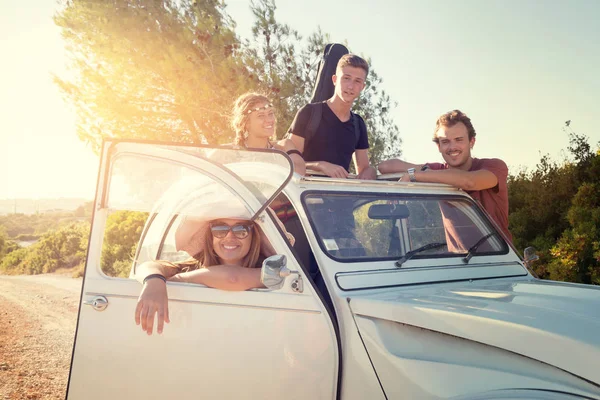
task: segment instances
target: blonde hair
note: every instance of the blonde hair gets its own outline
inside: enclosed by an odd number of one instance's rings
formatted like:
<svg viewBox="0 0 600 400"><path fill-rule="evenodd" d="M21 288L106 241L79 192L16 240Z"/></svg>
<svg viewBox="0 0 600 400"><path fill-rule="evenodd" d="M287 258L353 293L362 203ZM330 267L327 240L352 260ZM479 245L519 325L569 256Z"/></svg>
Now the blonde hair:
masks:
<svg viewBox="0 0 600 400"><path fill-rule="evenodd" d="M210 224L207 224L204 236L203 250L193 256L187 260L176 264L176 266L180 268L182 272L194 270L203 267L208 267L218 265L221 263L214 249L213 242L213 237L210 228ZM241 266L247 268L253 268L258 267L258 262L260 257L261 243L261 237L258 225L253 221L250 234L252 235L250 247L248 252L244 258Z"/></svg>
<svg viewBox="0 0 600 400"><path fill-rule="evenodd" d="M249 110L256 108L258 104L265 103L270 104L269 100L265 95L253 92L248 92L238 97L234 103L232 111L231 125L235 133L234 143L239 146L244 147L244 135L249 118Z"/></svg>

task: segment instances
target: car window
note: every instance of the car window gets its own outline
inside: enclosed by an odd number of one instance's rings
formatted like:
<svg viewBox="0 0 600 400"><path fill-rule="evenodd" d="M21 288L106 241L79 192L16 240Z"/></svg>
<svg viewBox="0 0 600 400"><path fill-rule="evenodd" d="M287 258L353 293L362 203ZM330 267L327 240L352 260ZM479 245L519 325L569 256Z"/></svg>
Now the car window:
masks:
<svg viewBox="0 0 600 400"><path fill-rule="evenodd" d="M110 210L107 217L105 227L100 260L100 267L104 274L108 276L125 278L129 276L143 228L149 217L149 213L145 212L129 210Z"/></svg>
<svg viewBox="0 0 600 400"><path fill-rule="evenodd" d="M436 242L440 244L422 252L412 258L443 257L453 257L462 256L479 241L482 240L477 249L478 254L505 254L509 249L500 235L492 234L496 231L475 203L464 197L452 196L415 196L407 195L339 193L309 193L304 194L303 202L316 235L323 250L334 259L347 262L398 258L411 251ZM488 239L481 239L490 234Z"/></svg>
<svg viewBox="0 0 600 400"><path fill-rule="evenodd" d="M134 144L126 142L116 142L108 156L112 158L107 173L107 186L100 201L100 212L106 216L100 266L105 275L116 277L130 277L136 266L145 261L161 259L176 262L189 258L195 244L180 238L178 244L174 235L185 217L193 220L199 213L205 215L208 208L217 213L224 204L246 210L249 216L255 216L281 190L292 174L289 157L278 151L246 151L233 149L181 146Z"/></svg>
<svg viewBox="0 0 600 400"><path fill-rule="evenodd" d="M259 214L278 194L291 178L293 171L291 160L284 153L272 150L248 151L244 149L195 147L175 147L177 152L191 155L212 162L229 171L241 181L263 205L260 209L256 210L255 215ZM173 149L173 147L169 146L166 148Z"/></svg>
<svg viewBox="0 0 600 400"><path fill-rule="evenodd" d="M104 202L109 215L106 222L101 260L101 269L107 276L124 277L130 276L135 267L144 261L160 259L161 253L169 254L171 261L176 261L174 243L163 245L166 233L178 215L177 210L186 202L190 202L190 194L200 200L202 192L209 193L219 186L214 180L203 173L179 163L175 163L164 158L153 158L143 155L126 153L116 157L111 166L108 193ZM181 253L178 258L184 258Z"/></svg>
<svg viewBox="0 0 600 400"><path fill-rule="evenodd" d="M186 260L197 253L198 244L196 236L203 225L202 221L209 215L216 217L222 214L222 207L233 207L239 210L246 209L242 201L223 184L198 172L190 172L186 179L172 184L155 202L155 206L147 223L135 263L137 265L149 260L162 260L174 262L178 262ZM246 215L251 216L250 211Z"/></svg>

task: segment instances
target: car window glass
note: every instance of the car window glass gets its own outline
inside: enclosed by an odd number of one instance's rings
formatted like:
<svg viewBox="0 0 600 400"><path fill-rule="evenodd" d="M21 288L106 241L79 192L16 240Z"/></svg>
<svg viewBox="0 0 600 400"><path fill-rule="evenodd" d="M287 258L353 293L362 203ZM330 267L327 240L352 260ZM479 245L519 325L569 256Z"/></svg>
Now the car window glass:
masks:
<svg viewBox="0 0 600 400"><path fill-rule="evenodd" d="M177 248L177 246L175 234L177 229L181 224L184 218L185 217L181 215L177 215L170 227L158 252L157 259L164 260L172 262L180 262L189 259L192 255L185 251Z"/></svg>
<svg viewBox="0 0 600 400"><path fill-rule="evenodd" d="M172 146L151 146L143 153L129 143L116 143L117 151L113 153L107 179L108 183L100 205L107 215L102 246L101 269L107 275L117 277L128 277L138 264L150 260L162 259L175 262L184 260L194 253L194 245L187 242L177 243L176 236L177 229L186 218L193 219L209 210L214 211L214 218L225 207L243 210L244 217L249 218L269 201L269 197L276 194L288 177L285 165L289 160L280 153L242 151ZM233 187L245 188L246 196L241 196Z"/></svg>
<svg viewBox="0 0 600 400"><path fill-rule="evenodd" d="M465 254L477 241L494 230L491 224L478 209L475 203L465 198L436 196L418 196L377 194L342 194L338 193L324 194L307 194L303 201L322 249L335 259L349 262L367 259L395 259L410 251L432 243L441 243L445 245L428 250L414 257L415 259L430 257L454 257ZM495 235L481 244L477 250L479 254L504 254L507 250L507 245L499 236Z"/></svg>
<svg viewBox="0 0 600 400"><path fill-rule="evenodd" d="M100 263L100 267L105 274L112 277L120 277L125 278L129 276L133 264L134 258L144 225L148 219L149 213L145 212L126 210L111 210L108 215L105 226Z"/></svg>
<svg viewBox="0 0 600 400"><path fill-rule="evenodd" d="M401 255L398 221L369 218L368 213L370 207L375 204L388 204L387 200L377 200L357 206L353 212L356 236L356 240L364 246L366 257L378 257L379 255L386 254L390 256L399 256Z"/></svg>
<svg viewBox="0 0 600 400"><path fill-rule="evenodd" d="M439 202L432 200L423 200L419 201L404 201L409 211L411 217L407 219L406 224L410 240L410 248L417 248L432 242L446 242L445 231ZM437 251L442 251L445 249L441 249Z"/></svg>
<svg viewBox="0 0 600 400"><path fill-rule="evenodd" d="M176 151L207 160L220 166L229 171L240 180L265 207L267 203L271 202L291 178L293 171L290 159L283 153L271 150L259 151L248 151L243 149L223 148L191 147L177 147Z"/></svg>
<svg viewBox="0 0 600 400"><path fill-rule="evenodd" d="M165 235L177 214L176 210L192 191L198 192L213 185L215 181L198 171L179 163L174 163L169 160L128 153L114 158L110 171L109 184L105 203L109 213L105 229L101 262L101 269L107 276L124 277L131 276L131 271L141 262L158 259Z"/></svg>
<svg viewBox="0 0 600 400"><path fill-rule="evenodd" d="M126 209L150 212L154 208L156 199L167 190L176 185L185 186L190 182L199 184L197 170L190 166L201 160L203 168L215 167L227 172L228 177L244 185L264 207L278 194L291 177L293 172L290 160L284 153L272 150L251 151L228 148L219 148L184 146L174 146L132 143L115 143L111 164L109 191L105 206L116 209ZM211 174L220 172L213 169L202 175L201 180L210 179ZM145 154L134 154L137 149L145 150ZM257 209L255 213L262 211Z"/></svg>

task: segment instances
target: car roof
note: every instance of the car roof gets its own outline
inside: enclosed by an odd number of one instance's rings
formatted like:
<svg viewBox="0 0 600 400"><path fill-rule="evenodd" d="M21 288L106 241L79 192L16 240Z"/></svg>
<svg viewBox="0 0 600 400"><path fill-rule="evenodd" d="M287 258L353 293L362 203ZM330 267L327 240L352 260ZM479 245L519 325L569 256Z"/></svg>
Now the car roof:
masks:
<svg viewBox="0 0 600 400"><path fill-rule="evenodd" d="M299 188L302 187L322 190L330 188L335 190L360 191L377 190L375 191L388 190L393 190L393 193L428 194L451 195L467 195L462 189L447 184L416 182L398 182L397 178L403 174L393 174L379 175L377 180L365 180L353 178L332 178L324 176L314 176L308 175L304 177L295 173L288 186L293 185Z"/></svg>

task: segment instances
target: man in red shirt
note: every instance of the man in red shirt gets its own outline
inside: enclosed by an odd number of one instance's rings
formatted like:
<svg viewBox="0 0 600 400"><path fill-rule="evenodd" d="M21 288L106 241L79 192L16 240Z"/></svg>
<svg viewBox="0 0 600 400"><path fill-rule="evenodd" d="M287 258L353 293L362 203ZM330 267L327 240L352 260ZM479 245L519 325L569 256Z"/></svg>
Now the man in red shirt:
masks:
<svg viewBox="0 0 600 400"><path fill-rule="evenodd" d="M474 199L479 202L500 228L508 240L512 241L512 236L508 228L508 200L507 183L508 169L506 163L499 159L479 159L471 157L471 151L475 143L476 133L469 117L459 110L453 110L442 115L437 119L433 140L437 145L445 163L412 164L398 159L387 160L379 164L378 169L381 173L388 173L407 172L400 181L443 183L455 186L464 190Z"/></svg>

